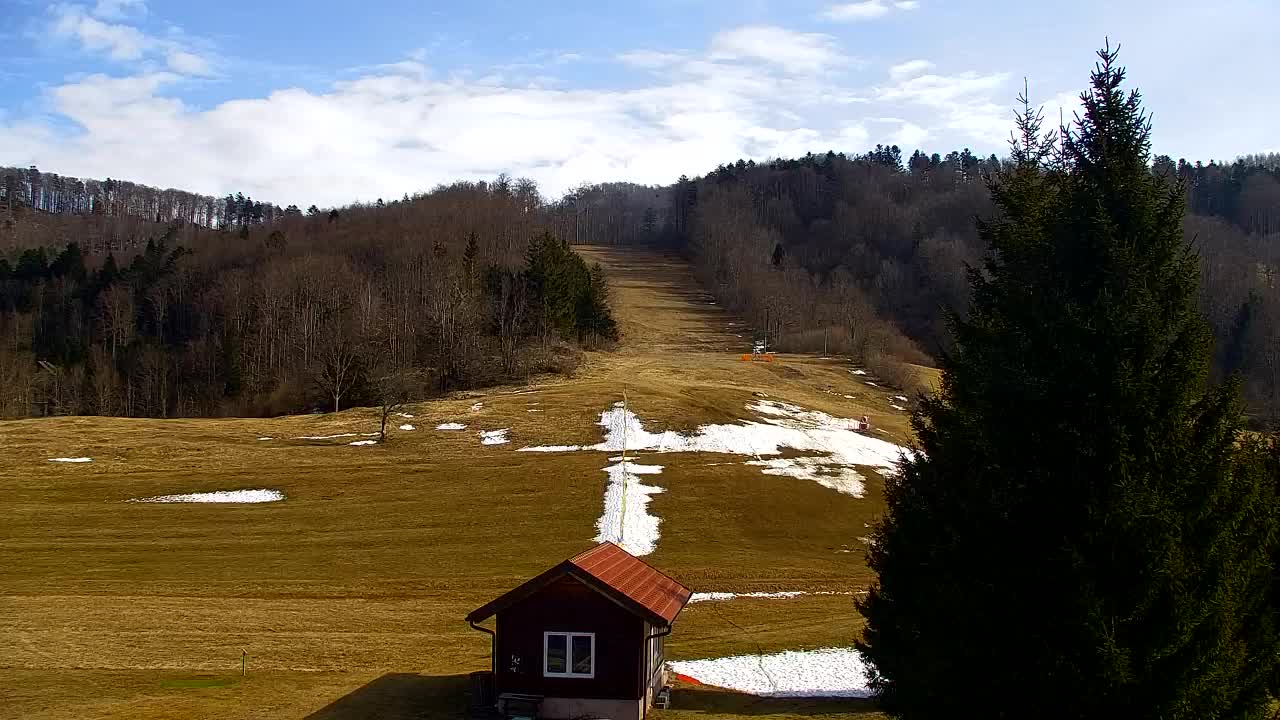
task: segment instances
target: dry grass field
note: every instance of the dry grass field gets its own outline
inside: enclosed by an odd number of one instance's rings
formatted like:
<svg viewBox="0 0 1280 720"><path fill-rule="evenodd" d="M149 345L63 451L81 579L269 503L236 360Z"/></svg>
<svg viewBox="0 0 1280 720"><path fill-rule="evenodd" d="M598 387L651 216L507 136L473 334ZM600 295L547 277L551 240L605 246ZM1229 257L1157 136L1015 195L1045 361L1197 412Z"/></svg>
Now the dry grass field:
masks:
<svg viewBox="0 0 1280 720"><path fill-rule="evenodd" d="M373 410L271 419L157 420L66 418L0 422L0 718L359 718L459 717L465 709L466 672L488 667L488 638L468 628L462 616L491 597L592 544L606 477L603 453L516 453L524 445L598 443L598 415L627 392L631 408L653 429L691 429L703 423L741 421L755 392L847 418L868 415L886 440L907 441L907 414L890 407L892 393L867 385L840 361L787 355L770 364L740 361L751 334L712 302L679 261L635 251L581 250L609 268L623 340L614 353L590 353L576 376L455 396L405 408L416 431L394 431L386 445L350 446L355 436L316 441L292 438L376 431ZM661 518L661 540L648 560L699 591L818 590L856 591L869 583L861 539L881 506L881 481L869 471L866 497L844 496L808 480L765 475L738 455L666 454L649 512ZM780 600L743 599L689 606L667 644L670 659L683 659L849 644L861 626L850 596L829 595ZM699 688L683 688L662 718L874 716L866 702L769 700ZM127 503L132 497L247 488L280 489L287 501L253 505ZM510 444L481 445L476 431L510 427ZM466 432L436 431L437 423L467 423ZM58 464L48 459L89 456L92 463Z"/></svg>

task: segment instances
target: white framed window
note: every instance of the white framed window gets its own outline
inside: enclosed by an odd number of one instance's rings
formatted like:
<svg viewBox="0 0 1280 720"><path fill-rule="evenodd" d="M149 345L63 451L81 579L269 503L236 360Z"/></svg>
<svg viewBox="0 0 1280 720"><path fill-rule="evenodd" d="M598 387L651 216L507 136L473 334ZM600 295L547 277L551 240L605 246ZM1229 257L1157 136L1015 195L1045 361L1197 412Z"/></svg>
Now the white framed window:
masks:
<svg viewBox="0 0 1280 720"><path fill-rule="evenodd" d="M594 678L595 648L595 633L559 632L544 632L544 660L543 667L544 677L580 678L589 679Z"/></svg>

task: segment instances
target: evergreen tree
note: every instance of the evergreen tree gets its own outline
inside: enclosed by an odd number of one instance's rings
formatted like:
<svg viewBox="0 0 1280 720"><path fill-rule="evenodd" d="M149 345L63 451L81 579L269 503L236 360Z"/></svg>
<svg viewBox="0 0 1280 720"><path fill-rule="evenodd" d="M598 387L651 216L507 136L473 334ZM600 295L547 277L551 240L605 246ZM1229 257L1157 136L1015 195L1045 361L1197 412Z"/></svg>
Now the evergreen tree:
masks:
<svg viewBox="0 0 1280 720"><path fill-rule="evenodd" d="M1011 164L991 184L999 217L979 226L991 249L982 270L971 272L972 302L967 320L953 320L956 339L937 398L925 400L914 422L921 447L886 484L887 511L869 558L880 579L860 608L868 622L861 647L886 710L903 718L954 717L959 707L992 718L1261 718L1277 665L1277 642L1269 601L1276 530L1275 465L1265 449L1239 443L1241 416L1233 387L1205 390L1212 340L1195 304L1197 265L1181 234L1182 190L1147 172L1150 127L1137 92L1122 92L1123 73L1110 46L1102 51L1076 127L1045 137L1025 97Z"/></svg>

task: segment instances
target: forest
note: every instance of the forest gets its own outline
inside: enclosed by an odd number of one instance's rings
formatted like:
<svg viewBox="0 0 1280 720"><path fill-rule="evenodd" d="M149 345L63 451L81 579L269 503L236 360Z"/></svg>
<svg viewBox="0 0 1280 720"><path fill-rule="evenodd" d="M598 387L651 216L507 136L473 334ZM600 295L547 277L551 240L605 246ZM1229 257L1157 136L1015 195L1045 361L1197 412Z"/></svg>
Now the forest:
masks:
<svg viewBox="0 0 1280 720"><path fill-rule="evenodd" d="M460 183L390 203L265 216L236 210L235 198L222 205L211 228L162 211L159 223L152 217L156 193L135 192L131 204L142 216L123 210L79 212L16 201L0 221L8 252L0 255L0 415L90 414L148 416L268 415L381 404L392 394L420 396L573 368L581 348L607 344L616 337L603 275L551 235L532 196L505 180L494 183Z"/></svg>
<svg viewBox="0 0 1280 720"><path fill-rule="evenodd" d="M732 310L746 315L773 349L846 354L903 388L915 383L910 363L933 363L951 347L950 316L968 307L968 268L977 264L985 250L975 221L994 215L987 179L1008 160L974 155L968 150L928 155L918 150L906 159L898 147L878 147L861 155L829 153L763 163L740 160L695 179L684 177L666 189L617 184L583 187L552 207L553 223L566 238L589 237L591 242L658 244L686 254L693 260L705 284ZM1249 155L1228 164L1189 162L1156 155L1149 170L1172 183L1183 183L1187 205L1183 231L1201 259L1200 304L1215 334L1214 378L1219 381L1238 373L1254 423L1275 426L1280 416L1280 297L1275 288L1280 267L1280 153Z"/></svg>
<svg viewBox="0 0 1280 720"><path fill-rule="evenodd" d="M725 307L746 317L769 348L846 355L904 390L918 383L914 365L934 363L951 348L950 317L968 306L968 271L985 252L975 222L994 213L987 181L1008 159L976 156L966 149L942 155L879 146L863 154L826 153L759 163L741 160L663 187L618 183L583 185L548 203L531 181L501 177L491 183L462 183L395 201L333 209L278 207L238 195L220 199L116 181L99 182L0 168L0 332L1 415L85 412L138 415L267 414L371 402L387 369L371 367L373 357L413 370L432 392L475 386L572 365L573 346L607 342L617 335L607 312L605 280L564 251L566 244L648 245L685 254ZM1200 304L1215 334L1214 379L1239 374L1253 422L1274 427L1280 418L1280 299L1275 290L1280 234L1280 154L1258 154L1225 164L1154 158L1149 171L1184 188L1188 208L1183 230L1201 258ZM368 349L354 374L338 373L352 347ZM574 278L570 283L548 281L548 272Z"/></svg>

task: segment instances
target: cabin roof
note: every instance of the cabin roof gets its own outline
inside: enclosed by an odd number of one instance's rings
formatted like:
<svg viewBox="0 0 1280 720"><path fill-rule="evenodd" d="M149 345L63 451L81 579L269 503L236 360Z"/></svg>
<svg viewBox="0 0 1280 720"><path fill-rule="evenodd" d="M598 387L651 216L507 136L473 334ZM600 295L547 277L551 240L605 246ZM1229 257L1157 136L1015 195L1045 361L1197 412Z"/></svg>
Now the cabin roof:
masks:
<svg viewBox="0 0 1280 720"><path fill-rule="evenodd" d="M552 568L473 611L465 618L469 622L480 622L527 597L563 575L571 575L635 613L656 620L665 625L670 625L686 604L692 594L691 590L613 543L604 542Z"/></svg>

